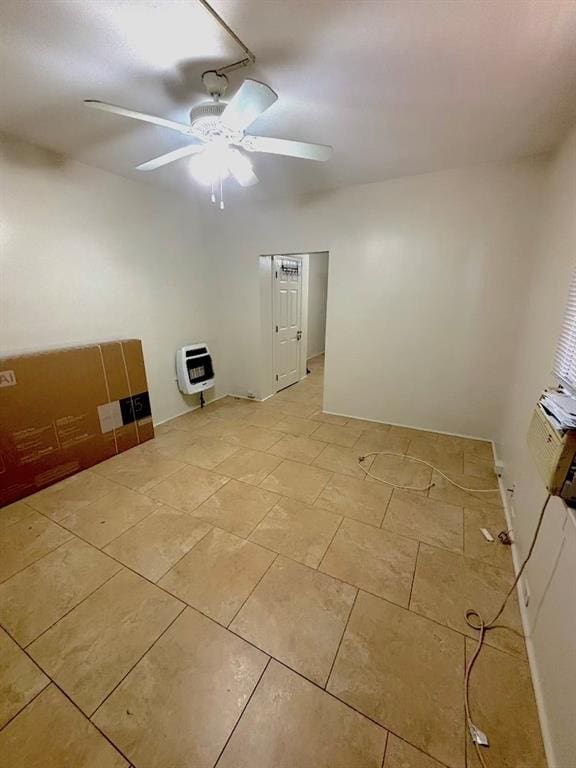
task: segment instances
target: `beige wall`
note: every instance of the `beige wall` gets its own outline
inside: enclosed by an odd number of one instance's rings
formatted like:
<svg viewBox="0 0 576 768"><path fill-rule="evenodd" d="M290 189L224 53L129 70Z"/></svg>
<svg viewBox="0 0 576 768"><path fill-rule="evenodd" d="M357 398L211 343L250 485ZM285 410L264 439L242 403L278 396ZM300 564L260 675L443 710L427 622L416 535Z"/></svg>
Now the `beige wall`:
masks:
<svg viewBox="0 0 576 768"><path fill-rule="evenodd" d="M437 173L348 189L283 205L271 203L248 213L240 203L228 215L218 248L222 272L230 282L223 317L226 377L229 388L241 394L255 386L262 349L258 332L258 254L274 252L301 252L329 249L330 265L326 357L326 408L331 411L498 440L498 451L506 466L506 488L515 484L515 560L524 555L545 491L524 445L531 412L541 389L551 382L550 369L572 268L576 260L576 134L556 157ZM573 717L576 710L576 612L571 592L576 581L576 530L573 513L554 499L528 579L531 596L526 616L530 653L551 768L571 768L576 745Z"/></svg>
<svg viewBox="0 0 576 768"><path fill-rule="evenodd" d="M437 173L350 188L288 203L267 202L256 209L237 200L223 214L195 206L155 187L136 184L6 138L0 144L0 346L3 351L130 336L143 339L155 418L159 422L189 407L174 384L174 348L189 341L206 340L214 350L220 390L244 394L261 389L262 344L258 271L260 253L330 251L326 380L326 409L340 413L500 440L498 450L506 465L508 487L516 486L513 502L517 557L523 555L545 493L524 445L531 410L541 388L550 382L550 366L570 273L576 259L576 133L551 163L541 159ZM533 666L555 768L567 768L576 749L573 714L576 709L576 613L571 592L576 581L576 529L573 516L560 502L553 502L534 562L527 573L531 596L528 611Z"/></svg>
<svg viewBox="0 0 576 768"><path fill-rule="evenodd" d="M283 204L261 204L256 208L235 202L219 220L222 293L227 299L222 309L225 377L229 390L240 394L258 390L261 353L257 257L261 254L328 250L330 254L327 320L325 406L330 411L396 423L489 438L495 435L502 411L505 385L510 375L510 353L525 292L526 267L545 164L543 159L430 174L355 187Z"/></svg>
<svg viewBox="0 0 576 768"><path fill-rule="evenodd" d="M308 271L308 301L307 330L307 359L324 352L325 345L328 274L329 256L327 252L309 254Z"/></svg>
<svg viewBox="0 0 576 768"><path fill-rule="evenodd" d="M576 266L576 130L567 140L551 163L544 187L541 233L534 245L530 285L523 298L524 310L508 400L502 414L502 424L498 432L498 451L506 466L506 487L515 489L511 499L511 521L517 542L516 556L521 559L525 554L546 492L528 452L526 435L532 411L542 389L552 383L551 368L572 272ZM546 716L547 734L553 768L568 768L574 764L576 753L576 605L574 594L576 583L576 515L557 498L549 506L539 542L525 576L531 597L525 613L531 636L530 646L537 687Z"/></svg>
<svg viewBox="0 0 576 768"><path fill-rule="evenodd" d="M161 421L185 410L193 400L185 401L174 384L174 353L177 346L194 341L208 341L217 353L217 315L213 304L211 259L207 256L193 206L170 193L85 166L4 136L0 142L0 348L2 352L124 337L139 337L143 343L155 421Z"/></svg>

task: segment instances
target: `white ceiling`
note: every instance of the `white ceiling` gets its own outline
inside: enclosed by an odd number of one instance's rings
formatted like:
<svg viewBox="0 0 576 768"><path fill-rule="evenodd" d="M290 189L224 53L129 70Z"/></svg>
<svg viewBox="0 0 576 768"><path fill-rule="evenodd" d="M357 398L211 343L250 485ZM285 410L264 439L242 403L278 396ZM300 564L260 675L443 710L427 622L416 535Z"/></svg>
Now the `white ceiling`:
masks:
<svg viewBox="0 0 576 768"><path fill-rule="evenodd" d="M231 74L231 92L247 76L265 81L279 93L279 101L251 127L251 132L332 144L335 158L325 164L263 155L251 156L262 184L241 194L257 197L327 189L444 168L534 154L549 149L561 139L576 116L576 0L226 0L213 0L213 5L257 56L256 66ZM0 129L94 165L142 181L142 174L131 169L136 164L187 143L185 138L168 130L89 110L81 105L84 98L99 99L183 121L190 106L204 96L200 82L201 72L241 58L242 53L196 0L3 0L0 13ZM145 181L169 185L187 193L197 188L182 161L146 175Z"/></svg>

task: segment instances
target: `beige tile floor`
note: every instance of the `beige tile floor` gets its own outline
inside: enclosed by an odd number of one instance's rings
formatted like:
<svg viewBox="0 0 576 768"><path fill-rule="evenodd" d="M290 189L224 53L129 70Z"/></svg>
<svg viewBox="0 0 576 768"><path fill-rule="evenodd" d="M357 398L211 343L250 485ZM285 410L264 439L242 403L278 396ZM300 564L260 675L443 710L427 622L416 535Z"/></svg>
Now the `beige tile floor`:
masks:
<svg viewBox="0 0 576 768"><path fill-rule="evenodd" d="M364 462L379 477L406 484L436 483L429 492L404 492L365 477L357 456L370 451L394 451L424 458L473 488L489 487L495 482L490 444L322 413L323 358L315 358L308 378L261 404L228 397L159 427L155 440L0 511L0 768L129 768L477 768L478 762L466 740L462 695L465 660L473 650L473 634L463 621L463 611L472 605L490 613L514 578L508 549L497 543L487 544L478 530L485 525L496 533L506 525L498 497L460 492L420 465L382 456ZM492 744L485 756L490 768L544 768L545 761L517 604L512 604L503 616L504 627L493 632L472 678L472 705Z"/></svg>

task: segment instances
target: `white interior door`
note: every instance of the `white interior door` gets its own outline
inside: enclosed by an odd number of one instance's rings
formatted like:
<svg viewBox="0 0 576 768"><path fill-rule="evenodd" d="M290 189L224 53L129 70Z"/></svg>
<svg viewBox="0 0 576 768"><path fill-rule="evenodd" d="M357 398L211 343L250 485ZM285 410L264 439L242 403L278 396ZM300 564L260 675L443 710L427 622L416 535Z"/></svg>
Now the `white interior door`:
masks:
<svg viewBox="0 0 576 768"><path fill-rule="evenodd" d="M298 257L275 256L273 266L273 306L274 338L274 358L276 391L295 383L300 379L300 343L302 335L301 321L302 311L302 259Z"/></svg>

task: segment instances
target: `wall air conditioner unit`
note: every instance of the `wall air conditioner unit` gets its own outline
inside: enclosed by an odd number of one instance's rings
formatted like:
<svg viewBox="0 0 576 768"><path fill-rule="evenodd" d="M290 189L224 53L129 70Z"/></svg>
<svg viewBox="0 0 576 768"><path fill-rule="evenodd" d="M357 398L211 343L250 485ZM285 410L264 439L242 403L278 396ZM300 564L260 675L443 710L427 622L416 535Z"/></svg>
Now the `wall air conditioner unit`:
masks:
<svg viewBox="0 0 576 768"><path fill-rule="evenodd" d="M528 434L528 444L539 472L550 494L560 496L569 502L576 503L576 430L558 430L551 422L542 406L538 404L533 415Z"/></svg>
<svg viewBox="0 0 576 768"><path fill-rule="evenodd" d="M187 395L200 393L203 402L203 391L214 386L214 373L211 355L206 344L194 344L180 348L176 354L176 368L178 385L181 392Z"/></svg>

